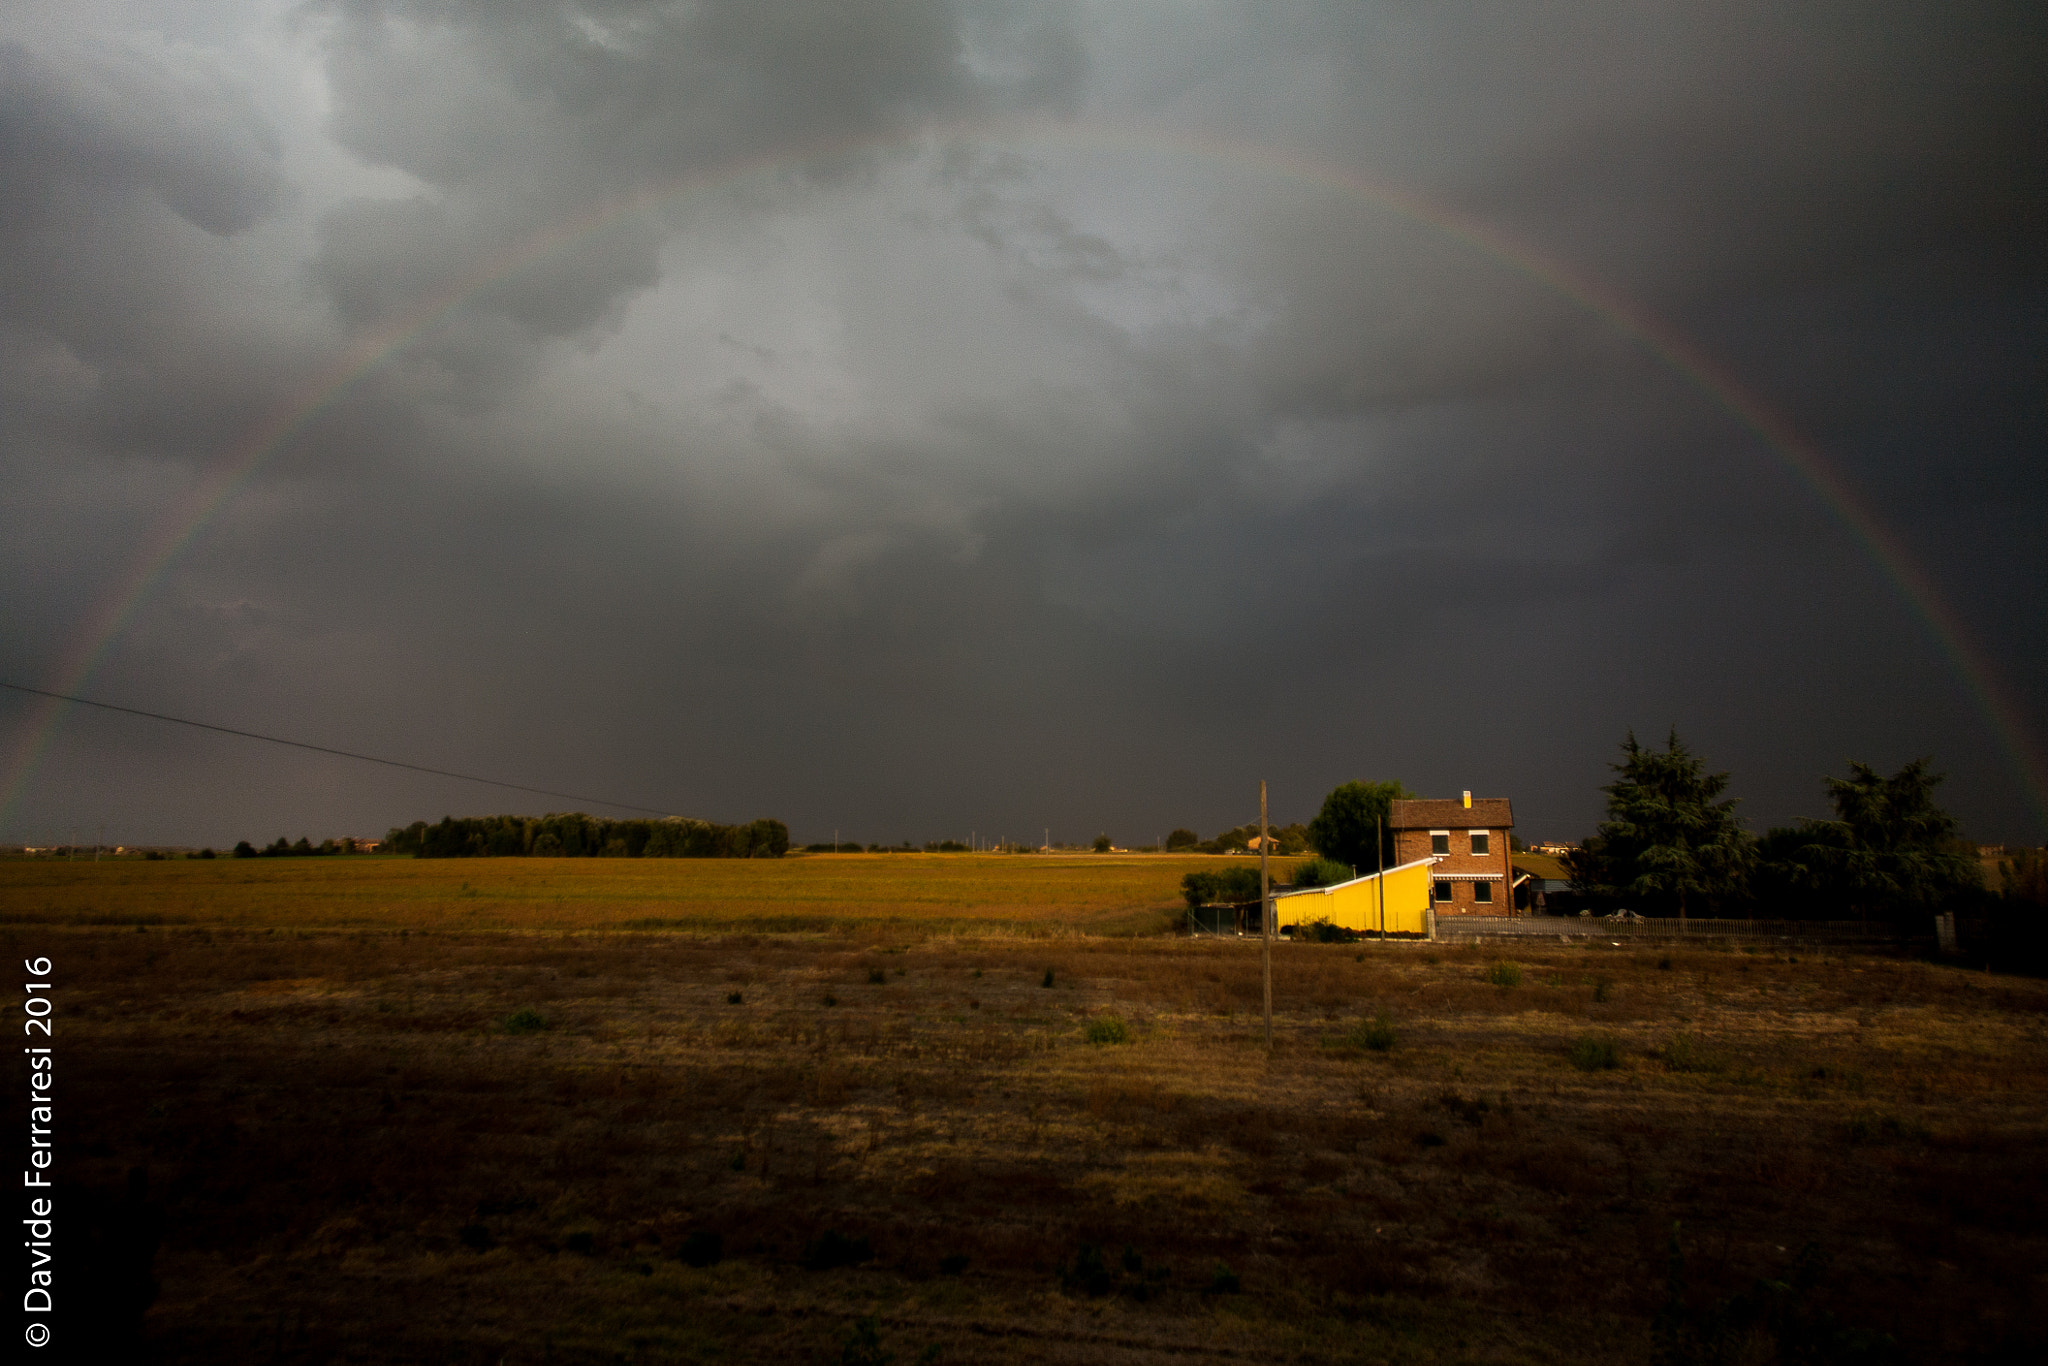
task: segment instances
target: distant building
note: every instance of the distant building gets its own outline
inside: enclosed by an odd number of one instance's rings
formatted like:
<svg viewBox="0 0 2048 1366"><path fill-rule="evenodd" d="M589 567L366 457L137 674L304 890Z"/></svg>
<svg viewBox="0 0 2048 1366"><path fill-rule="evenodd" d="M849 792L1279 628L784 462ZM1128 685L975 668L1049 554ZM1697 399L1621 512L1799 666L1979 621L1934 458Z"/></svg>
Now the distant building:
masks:
<svg viewBox="0 0 2048 1366"><path fill-rule="evenodd" d="M1393 800L1388 821L1397 866L1428 858L1433 861L1431 899L1437 915L1515 915L1509 837L1514 823L1508 798L1474 798L1467 792L1458 799Z"/></svg>

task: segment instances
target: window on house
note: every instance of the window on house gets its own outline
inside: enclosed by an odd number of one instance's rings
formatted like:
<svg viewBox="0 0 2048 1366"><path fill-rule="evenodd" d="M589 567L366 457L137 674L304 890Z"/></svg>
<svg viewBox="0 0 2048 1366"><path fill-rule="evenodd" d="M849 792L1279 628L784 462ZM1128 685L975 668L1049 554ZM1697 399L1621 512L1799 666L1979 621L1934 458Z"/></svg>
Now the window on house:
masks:
<svg viewBox="0 0 2048 1366"><path fill-rule="evenodd" d="M1434 880L1434 896L1436 901L1442 903L1449 903L1452 899L1452 883L1448 880Z"/></svg>
<svg viewBox="0 0 2048 1366"><path fill-rule="evenodd" d="M1489 831L1470 831L1471 853L1475 855L1485 855L1489 853Z"/></svg>
<svg viewBox="0 0 2048 1366"><path fill-rule="evenodd" d="M1449 831L1434 831L1431 833L1432 855L1449 855Z"/></svg>
<svg viewBox="0 0 2048 1366"><path fill-rule="evenodd" d="M1486 881L1479 881L1474 884L1474 900L1479 903L1490 904L1493 898L1493 888L1491 883Z"/></svg>

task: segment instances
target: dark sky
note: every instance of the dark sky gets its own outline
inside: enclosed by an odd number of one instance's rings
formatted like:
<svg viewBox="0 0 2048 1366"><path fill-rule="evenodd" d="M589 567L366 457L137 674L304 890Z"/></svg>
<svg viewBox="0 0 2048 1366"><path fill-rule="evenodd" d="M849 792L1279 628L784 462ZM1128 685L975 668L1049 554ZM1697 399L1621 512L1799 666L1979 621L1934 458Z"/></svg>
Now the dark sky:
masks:
<svg viewBox="0 0 2048 1366"><path fill-rule="evenodd" d="M1253 818L1263 776L1278 820L1306 819L1341 780L1398 778L1423 795L1507 795L1530 839L1586 834L1623 735L1678 733L1731 779L1752 829L1825 812L1824 776L1933 756L1948 805L1979 840L2039 842L2048 687L2048 32L2035 5L1150 3L407 0L295 4L15 3L0 49L0 678L311 742L725 821L779 815L800 840L998 836L1148 843L1178 824L1209 832ZM370 833L413 819L567 804L0 695L1 839L188 843ZM1701 356L1816 450L1907 563L1890 566L1785 454L1632 330L1543 274L1584 281ZM1901 572L1933 586L1939 629L1899 589ZM253 451L263 452L209 516L192 515ZM326 399L271 447L260 434Z"/></svg>

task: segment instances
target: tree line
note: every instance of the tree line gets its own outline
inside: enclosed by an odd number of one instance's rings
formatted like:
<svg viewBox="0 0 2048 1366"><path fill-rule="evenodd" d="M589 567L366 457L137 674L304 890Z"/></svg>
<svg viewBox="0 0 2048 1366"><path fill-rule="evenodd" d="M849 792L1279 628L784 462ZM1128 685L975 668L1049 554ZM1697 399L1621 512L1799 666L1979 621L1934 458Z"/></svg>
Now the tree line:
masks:
<svg viewBox="0 0 2048 1366"><path fill-rule="evenodd" d="M384 851L424 858L481 857L780 858L789 850L789 833L782 821L764 818L736 826L680 817L616 820L579 813L557 813L539 817L508 815L459 818L447 817L432 825L422 821L388 831Z"/></svg>
<svg viewBox="0 0 2048 1366"><path fill-rule="evenodd" d="M1804 820L1753 837L1742 828L1725 772L1714 772L1671 731L1661 751L1627 735L1607 793L1607 819L1566 860L1573 890L1591 899L1661 916L1770 914L1779 918L1919 920L1928 914L1967 907L1986 895L1976 847L1961 838L1958 823L1934 799L1941 778L1926 759L1913 760L1889 776L1853 760L1846 777L1824 779L1833 818Z"/></svg>

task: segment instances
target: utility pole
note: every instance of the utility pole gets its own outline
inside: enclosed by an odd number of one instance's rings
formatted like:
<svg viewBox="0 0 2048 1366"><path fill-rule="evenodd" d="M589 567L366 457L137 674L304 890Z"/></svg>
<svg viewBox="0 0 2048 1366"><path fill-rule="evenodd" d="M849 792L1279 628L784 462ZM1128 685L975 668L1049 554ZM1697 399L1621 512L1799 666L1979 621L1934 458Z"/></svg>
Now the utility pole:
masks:
<svg viewBox="0 0 2048 1366"><path fill-rule="evenodd" d="M1379 937L1383 941L1385 936L1384 913L1384 840L1381 816L1375 816L1375 844L1377 867L1376 892L1379 914Z"/></svg>
<svg viewBox="0 0 2048 1366"><path fill-rule="evenodd" d="M1260 781L1260 855L1262 954L1265 1042L1270 1054L1273 1045L1271 953L1274 931L1268 868L1267 807L1267 789L1265 780Z"/></svg>

